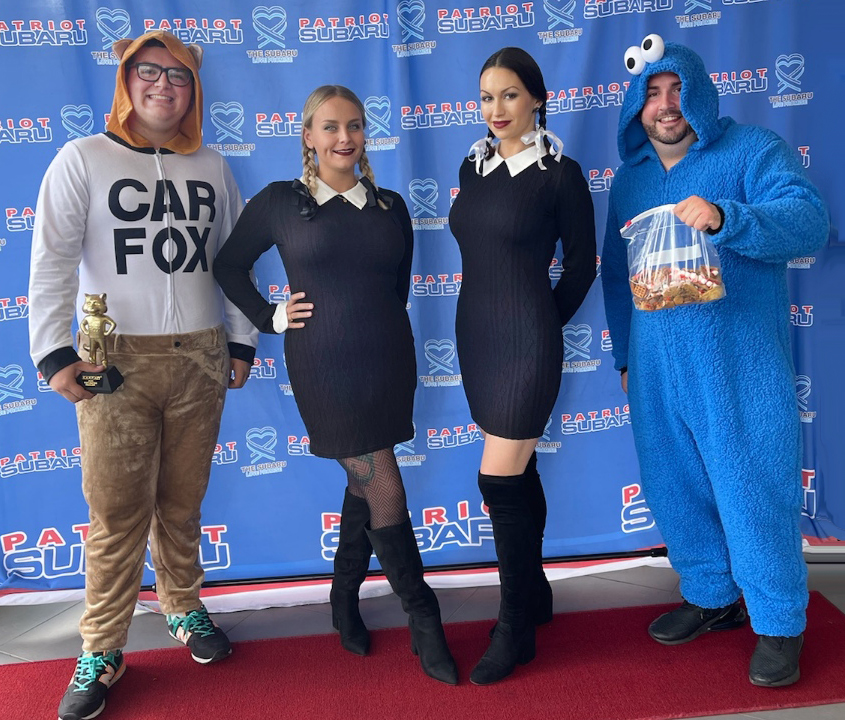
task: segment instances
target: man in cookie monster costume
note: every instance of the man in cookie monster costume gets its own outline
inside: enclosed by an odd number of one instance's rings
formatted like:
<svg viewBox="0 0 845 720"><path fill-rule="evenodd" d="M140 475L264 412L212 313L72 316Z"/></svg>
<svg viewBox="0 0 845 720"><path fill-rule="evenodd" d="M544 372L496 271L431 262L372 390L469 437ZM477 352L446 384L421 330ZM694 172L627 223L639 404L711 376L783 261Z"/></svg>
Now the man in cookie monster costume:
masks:
<svg viewBox="0 0 845 720"><path fill-rule="evenodd" d="M615 363L629 396L632 423L645 496L666 542L673 567L680 574L684 604L654 621L648 631L656 641L671 645L689 641L706 631L740 626L746 618L738 599L743 595L758 642L750 663L749 679L758 686L779 686L797 682L808 594L799 527L801 504L801 440L789 330L787 261L818 251L828 236L828 220L824 204L804 173L795 153L773 132L718 116L718 93L699 56L688 48L651 35L625 54L626 67L634 74L619 117L618 145L622 162L612 185L602 260L602 283ZM726 296L719 300L646 312L633 307L625 244L618 229L644 210L672 203L682 223L708 233L719 254Z"/></svg>
<svg viewBox="0 0 845 720"><path fill-rule="evenodd" d="M133 40L120 40L112 49L120 59L113 105L105 133L65 143L48 168L39 191L29 286L31 357L53 390L75 404L82 448L82 486L91 514L86 540L86 603L79 625L84 647L59 708L59 720L91 719L104 709L107 690L125 671L123 650L141 582L148 536L156 575L156 589L170 635L188 646L195 661L208 664L227 657L232 649L223 631L212 622L198 595L204 574L199 562L200 506L206 491L227 387L242 387L249 375L258 334L249 321L224 298L211 273L214 257L237 220L242 204L238 188L223 157L202 145L202 89L199 79L202 49L184 46L174 35L156 30ZM93 395L76 382L80 372L99 369L79 359L70 331L75 308L80 322L83 293L103 294L118 328L106 338L108 358L126 380L113 393Z"/></svg>

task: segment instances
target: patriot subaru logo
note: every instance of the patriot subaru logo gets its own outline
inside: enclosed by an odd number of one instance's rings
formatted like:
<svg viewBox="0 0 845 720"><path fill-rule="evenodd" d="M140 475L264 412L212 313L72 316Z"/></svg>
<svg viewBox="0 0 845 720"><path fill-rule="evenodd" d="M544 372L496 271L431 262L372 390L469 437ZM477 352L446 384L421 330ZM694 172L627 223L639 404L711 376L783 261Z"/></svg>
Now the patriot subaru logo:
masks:
<svg viewBox="0 0 845 720"><path fill-rule="evenodd" d="M599 359L591 359L592 327L587 324L569 325L563 327L564 353L564 360L561 372L567 373L582 372L594 372L601 363Z"/></svg>
<svg viewBox="0 0 845 720"><path fill-rule="evenodd" d="M62 107L60 112L62 125L67 132L69 140L86 137L92 134L94 125L94 121L92 108L88 105L66 105Z"/></svg>
<svg viewBox="0 0 845 720"><path fill-rule="evenodd" d="M779 55L775 61L775 74L778 84L777 95L769 98L773 108L806 105L813 97L813 92L802 91L802 80L805 70L805 57L798 53Z"/></svg>
<svg viewBox="0 0 845 720"><path fill-rule="evenodd" d="M124 9L112 9L104 7L99 7L96 11L95 16L97 28L102 37L102 48L110 54L111 48L114 43L122 39L130 37L132 33L129 13Z"/></svg>
<svg viewBox="0 0 845 720"><path fill-rule="evenodd" d="M216 132L216 142L207 146L226 156L249 156L255 149L255 143L243 143L244 107L239 103L233 101L229 102L215 101L209 108L211 122Z"/></svg>
<svg viewBox="0 0 845 720"><path fill-rule="evenodd" d="M548 19L548 29L537 33L540 40L545 44L552 44L578 41L583 32L583 28L574 26L574 16L577 4L576 0L543 0L543 6Z"/></svg>
<svg viewBox="0 0 845 720"><path fill-rule="evenodd" d="M277 461L275 455L278 438L276 429L270 426L249 428L245 434L247 448L250 453L250 465L241 467L241 471L248 477L282 472L287 463L286 461Z"/></svg>
<svg viewBox="0 0 845 720"><path fill-rule="evenodd" d="M686 0L684 10L685 14L676 16L676 20L681 28L691 28L718 24L721 17L721 11L712 11L712 0Z"/></svg>
<svg viewBox="0 0 845 720"><path fill-rule="evenodd" d="M429 339L424 344L424 353L429 366L429 374L418 378L424 387L451 387L461 385L462 375L454 373L454 363L456 355L455 343L450 339Z"/></svg>

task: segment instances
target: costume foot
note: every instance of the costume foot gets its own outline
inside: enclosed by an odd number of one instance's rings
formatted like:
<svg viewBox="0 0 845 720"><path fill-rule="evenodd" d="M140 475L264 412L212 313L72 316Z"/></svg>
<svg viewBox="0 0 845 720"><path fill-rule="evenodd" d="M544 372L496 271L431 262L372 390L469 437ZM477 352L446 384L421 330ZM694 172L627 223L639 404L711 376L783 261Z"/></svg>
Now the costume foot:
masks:
<svg viewBox="0 0 845 720"><path fill-rule="evenodd" d="M658 642L665 645L674 645L692 641L704 632L737 628L746 622L746 613L738 601L729 606L713 609L704 608L685 601L678 608L662 615L652 622L648 629L649 635Z"/></svg>
<svg viewBox="0 0 845 720"><path fill-rule="evenodd" d="M800 678L799 658L803 645L803 634L796 637L766 636L760 636L750 663L749 678L752 684L764 687L778 687L793 684Z"/></svg>

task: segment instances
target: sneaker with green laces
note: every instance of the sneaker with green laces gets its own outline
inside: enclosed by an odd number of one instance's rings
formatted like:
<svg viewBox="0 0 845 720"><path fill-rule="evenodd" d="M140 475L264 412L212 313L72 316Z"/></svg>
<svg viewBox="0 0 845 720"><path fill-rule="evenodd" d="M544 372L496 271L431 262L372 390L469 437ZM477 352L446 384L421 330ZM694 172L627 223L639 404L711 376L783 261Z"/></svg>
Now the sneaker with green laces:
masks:
<svg viewBox="0 0 845 720"><path fill-rule="evenodd" d="M122 676L126 667L121 649L113 652L84 652L78 657L74 675L59 705L58 720L89 720L99 715L105 707L105 698L110 687Z"/></svg>
<svg viewBox="0 0 845 720"><path fill-rule="evenodd" d="M205 607L201 607L186 614L168 614L166 618L169 634L175 639L183 643L190 649L193 658L197 663L206 664L221 660L231 654L232 650L229 640L223 631L211 620Z"/></svg>

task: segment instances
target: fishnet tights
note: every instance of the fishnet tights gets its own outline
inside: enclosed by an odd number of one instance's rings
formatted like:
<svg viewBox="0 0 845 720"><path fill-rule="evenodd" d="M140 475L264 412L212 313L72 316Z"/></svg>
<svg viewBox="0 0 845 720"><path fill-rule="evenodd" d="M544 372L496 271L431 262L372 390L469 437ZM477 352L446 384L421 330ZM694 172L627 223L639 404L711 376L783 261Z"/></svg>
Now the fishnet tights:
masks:
<svg viewBox="0 0 845 720"><path fill-rule="evenodd" d="M404 487L392 448L388 448L356 457L339 459L338 461L347 472L349 493L366 500L370 509L370 528L375 529L399 524L408 518L407 503Z"/></svg>

